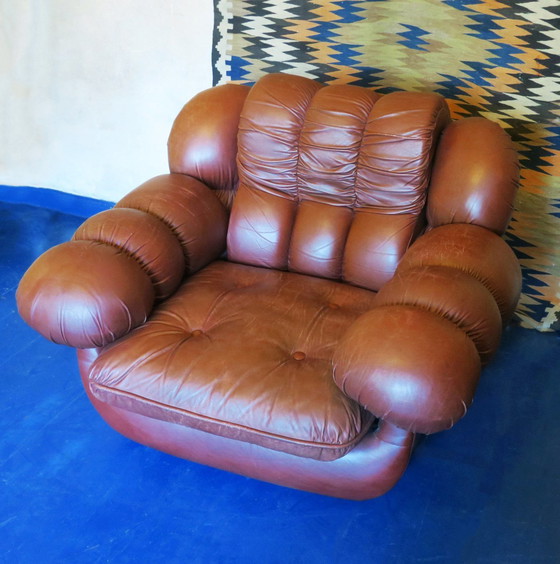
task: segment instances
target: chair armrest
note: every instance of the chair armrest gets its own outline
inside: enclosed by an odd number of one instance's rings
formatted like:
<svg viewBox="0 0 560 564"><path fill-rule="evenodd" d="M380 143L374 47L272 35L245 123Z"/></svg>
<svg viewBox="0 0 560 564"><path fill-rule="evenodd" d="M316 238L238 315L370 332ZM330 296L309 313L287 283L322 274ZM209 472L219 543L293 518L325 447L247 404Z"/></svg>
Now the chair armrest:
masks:
<svg viewBox="0 0 560 564"><path fill-rule="evenodd" d="M518 262L508 245L492 231L475 225L453 224L436 228L419 238L406 253L394 277L376 295L376 306L357 320L345 334L334 357L335 382L347 394L377 416L412 432L427 433L437 432L450 427L465 414L474 394L482 363L488 360L499 344L502 323L508 320L514 309L520 292L521 276Z"/></svg>
<svg viewBox="0 0 560 564"><path fill-rule="evenodd" d="M131 192L116 204L116 208L133 208L154 216L167 225L179 241L185 257L187 274L192 274L222 254L225 249L228 219L227 211L214 192L204 184L194 178L180 174L167 174L153 178Z"/></svg>
<svg viewBox="0 0 560 564"><path fill-rule="evenodd" d="M410 268L426 266L438 266L452 268L469 275L483 285L492 295L498 307L504 324L508 323L514 313L521 292L521 270L517 258L507 243L498 235L489 229L475 225L454 223L440 226L431 230L418 238L405 254L398 267L396 273L403 273Z"/></svg>
<svg viewBox="0 0 560 564"><path fill-rule="evenodd" d="M504 234L514 208L514 203L519 181L519 166L517 153L509 136L499 125L481 117L472 117L455 121L445 129L438 144L428 193L427 212L428 225L435 227L450 223L464 223L480 225L499 234Z"/></svg>
<svg viewBox="0 0 560 564"><path fill-rule="evenodd" d="M246 85L232 84L222 84L199 93L186 104L175 119L168 141L169 168L172 172L187 175L198 179L215 191L220 200L229 210L238 184L238 176L236 159L237 153L237 137L241 111L251 87Z"/></svg>
<svg viewBox="0 0 560 564"><path fill-rule="evenodd" d="M465 333L449 321L430 312L414 306L380 306L371 310L356 320L346 332L334 355L334 380L343 392L379 418L399 427L417 433L432 433L449 428L466 413L467 406L471 403L480 373L480 360L474 344Z"/></svg>
<svg viewBox="0 0 560 564"><path fill-rule="evenodd" d="M137 262L117 248L91 241L71 241L54 247L46 252L35 261L22 278L16 293L16 297L19 313L26 322L44 336L54 342L80 348L87 348L103 346L123 335L146 320L154 304L154 289L149 277Z"/></svg>
<svg viewBox="0 0 560 564"><path fill-rule="evenodd" d="M22 278L16 294L20 314L27 323L52 341L79 348L100 347L116 340L147 319L156 301L164 299L174 292L185 275L196 271L219 256L225 248L227 213L213 192L197 180L180 175L171 174L154 178L127 195L112 209L93 216L78 228L72 240L48 251L34 262Z"/></svg>

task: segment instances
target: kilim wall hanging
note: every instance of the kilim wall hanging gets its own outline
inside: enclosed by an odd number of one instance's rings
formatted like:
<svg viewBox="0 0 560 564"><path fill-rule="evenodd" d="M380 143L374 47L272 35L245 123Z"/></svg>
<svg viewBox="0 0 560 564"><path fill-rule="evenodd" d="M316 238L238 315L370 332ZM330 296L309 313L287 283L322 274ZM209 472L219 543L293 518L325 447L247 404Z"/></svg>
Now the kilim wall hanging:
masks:
<svg viewBox="0 0 560 564"><path fill-rule="evenodd" d="M251 83L268 72L287 72L305 76L327 83L345 83L371 87L383 93L396 89L437 91L448 99L454 118L479 114L501 124L513 138L521 158L521 186L513 219L506 237L518 255L523 269L523 291L517 315L523 325L543 330L560 330L560 0L372 0L368 1L240 0L214 0L215 20L213 60L214 83Z"/></svg>

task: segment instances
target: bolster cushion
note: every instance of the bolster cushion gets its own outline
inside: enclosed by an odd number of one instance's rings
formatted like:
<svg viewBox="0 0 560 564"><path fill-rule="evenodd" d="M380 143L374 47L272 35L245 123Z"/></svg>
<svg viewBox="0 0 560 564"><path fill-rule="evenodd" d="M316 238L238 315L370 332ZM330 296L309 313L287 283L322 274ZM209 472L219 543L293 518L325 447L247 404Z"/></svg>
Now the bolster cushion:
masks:
<svg viewBox="0 0 560 564"><path fill-rule="evenodd" d="M228 217L226 209L217 197L216 193L201 182L191 177L178 174L167 174L152 178L128 194L116 204L116 208L131 208L143 211L155 217L168 226L179 241L184 253L186 273L190 275L217 258L225 249Z"/></svg>
<svg viewBox="0 0 560 564"><path fill-rule="evenodd" d="M360 317L349 329L342 340L334 356L334 377L337 384L345 393L378 417L404 429L419 433L432 433L449 428L466 413L467 407L472 401L480 373L480 360L474 342L452 322L420 308L404 305L378 306Z"/></svg>
<svg viewBox="0 0 560 564"><path fill-rule="evenodd" d="M37 259L30 267L19 285L16 296L20 315L27 323L53 342L79 348L101 347L118 338L146 320L154 304L154 290L149 276L136 261L117 248L91 241L72 241L52 248Z"/></svg>
<svg viewBox="0 0 560 564"><path fill-rule="evenodd" d="M168 141L168 151L170 172L182 174L196 178L214 190L220 200L229 209L237 187L238 179L236 159L237 155L237 135L240 116L245 99L250 89L248 85L224 84L204 91L198 94L185 105L175 120Z"/></svg>
<svg viewBox="0 0 560 564"><path fill-rule="evenodd" d="M159 219L143 211L129 208L114 208L95 215L88 219L78 228L73 237L74 240L95 241L116 247L129 256L133 257L149 276L154 287L156 299L161 300L171 295L178 287L185 271L185 262L181 245L170 229Z"/></svg>
<svg viewBox="0 0 560 564"><path fill-rule="evenodd" d="M496 234L488 229L470 224L451 224L435 228L418 239L406 253L397 270L395 277L384 286L376 296L375 307L356 321L347 331L334 357L334 380L344 392L377 416L411 432L431 433L451 427L466 411L473 398L482 363L487 362L498 346L503 322L507 321L515 309L520 289L520 271L518 262L508 245Z"/></svg>
<svg viewBox="0 0 560 564"><path fill-rule="evenodd" d="M418 239L406 253L396 272L402 273L410 268L422 266L443 266L457 269L475 278L489 290L497 304L505 325L512 317L518 301L521 289L521 272L519 262L508 244L498 235L488 229L473 224L448 224L433 229Z"/></svg>
<svg viewBox="0 0 560 564"><path fill-rule="evenodd" d="M375 305L409 305L417 307L449 320L466 333L474 342L483 364L487 363L498 348L502 330L502 321L499 309L490 291L474 277L458 269L445 266L419 266L398 271L394 278L382 288L375 298Z"/></svg>
<svg viewBox="0 0 560 564"><path fill-rule="evenodd" d="M504 233L512 214L519 178L519 167L517 154L509 135L497 124L481 117L473 117L455 121L445 129L438 144L428 196L427 217L430 226L435 227L451 223L463 223L479 225L500 234Z"/></svg>
<svg viewBox="0 0 560 564"><path fill-rule="evenodd" d="M195 272L219 256L225 248L227 212L214 193L198 180L177 174L158 176L145 183L121 200L116 207L91 217L78 228L72 241L55 247L37 259L24 276L17 291L18 308L25 321L52 341L80 348L100 347L118 339L146 320L156 301L160 301L174 293L185 275Z"/></svg>

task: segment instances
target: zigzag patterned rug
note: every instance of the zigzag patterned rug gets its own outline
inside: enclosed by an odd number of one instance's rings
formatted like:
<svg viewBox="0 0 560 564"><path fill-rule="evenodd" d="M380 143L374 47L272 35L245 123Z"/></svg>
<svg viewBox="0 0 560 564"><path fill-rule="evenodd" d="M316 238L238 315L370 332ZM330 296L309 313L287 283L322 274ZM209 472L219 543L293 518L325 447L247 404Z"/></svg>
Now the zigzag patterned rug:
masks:
<svg viewBox="0 0 560 564"><path fill-rule="evenodd" d="M346 83L370 87L384 93L396 89L437 91L448 99L454 117L481 115L501 124L513 138L521 158L521 187L513 219L506 237L521 261L524 276L523 291L517 315L524 326L545 330L560 330L560 0L471 0L375 0L365 1L243 0L215 0L215 18L213 64L215 84L227 82L251 83L268 72L288 72L330 83Z"/></svg>

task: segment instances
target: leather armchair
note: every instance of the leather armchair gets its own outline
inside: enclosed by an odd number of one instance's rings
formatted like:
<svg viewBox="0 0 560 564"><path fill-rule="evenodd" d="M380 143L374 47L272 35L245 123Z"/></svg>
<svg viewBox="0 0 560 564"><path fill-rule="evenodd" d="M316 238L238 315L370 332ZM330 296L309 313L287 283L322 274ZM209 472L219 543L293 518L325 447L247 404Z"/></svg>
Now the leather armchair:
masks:
<svg viewBox="0 0 560 564"><path fill-rule="evenodd" d="M170 174L154 178L128 194L112 209L87 219L71 240L48 251L29 268L17 291L20 315L48 339L77 348L83 384L93 404L110 425L131 439L181 457L278 484L350 499L365 499L383 494L395 484L407 466L416 435L447 430L464 415L472 400L481 369L498 348L502 329L512 316L520 292L520 269L515 256L501 237L511 216L518 180L517 157L509 138L498 125L478 117L452 122L445 100L436 94L397 92L381 96L371 90L347 85L326 86L302 77L273 73L252 86L224 85L200 93L181 110L169 137Z"/></svg>

